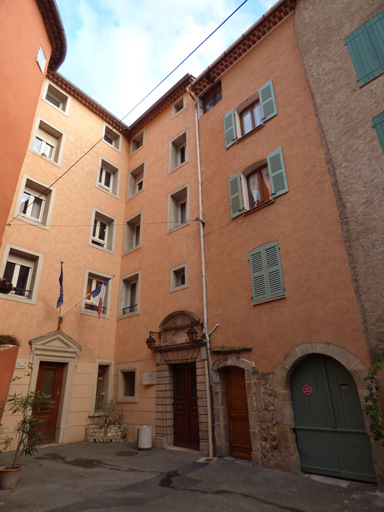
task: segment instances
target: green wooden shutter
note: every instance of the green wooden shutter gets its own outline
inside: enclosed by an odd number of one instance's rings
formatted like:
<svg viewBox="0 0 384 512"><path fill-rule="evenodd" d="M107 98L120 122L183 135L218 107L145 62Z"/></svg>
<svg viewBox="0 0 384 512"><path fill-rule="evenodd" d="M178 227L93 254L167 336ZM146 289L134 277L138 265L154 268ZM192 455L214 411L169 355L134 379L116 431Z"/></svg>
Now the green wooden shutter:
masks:
<svg viewBox="0 0 384 512"><path fill-rule="evenodd" d="M347 46L360 84L363 84L376 76L384 70L384 11L383 11L356 30L344 40Z"/></svg>
<svg viewBox="0 0 384 512"><path fill-rule="evenodd" d="M261 108L262 116L262 120L266 121L277 115L277 110L272 80L263 85L259 90L259 99Z"/></svg>
<svg viewBox="0 0 384 512"><path fill-rule="evenodd" d="M267 157L268 168L270 176L272 196L275 198L288 192L288 188L286 175L284 162L283 158L282 149L278 148Z"/></svg>
<svg viewBox="0 0 384 512"><path fill-rule="evenodd" d="M231 208L231 217L234 218L242 214L243 212L243 205L241 192L240 177L239 173L229 177L230 206Z"/></svg>
<svg viewBox="0 0 384 512"><path fill-rule="evenodd" d="M254 303L269 299L267 289L265 267L265 262L263 256L263 249L260 247L255 249L249 253L249 257L253 298Z"/></svg>
<svg viewBox="0 0 384 512"><path fill-rule="evenodd" d="M224 127L225 143L226 149L227 149L236 142L236 138L235 120L234 111L229 111L224 117Z"/></svg>
<svg viewBox="0 0 384 512"><path fill-rule="evenodd" d="M278 242L272 242L259 247L249 253L249 260L250 264L253 299L254 303L285 295L285 290L282 272L279 250Z"/></svg>
<svg viewBox="0 0 384 512"><path fill-rule="evenodd" d="M375 129L383 152L384 154L384 112L382 112L382 113L375 117L372 122L373 126Z"/></svg>

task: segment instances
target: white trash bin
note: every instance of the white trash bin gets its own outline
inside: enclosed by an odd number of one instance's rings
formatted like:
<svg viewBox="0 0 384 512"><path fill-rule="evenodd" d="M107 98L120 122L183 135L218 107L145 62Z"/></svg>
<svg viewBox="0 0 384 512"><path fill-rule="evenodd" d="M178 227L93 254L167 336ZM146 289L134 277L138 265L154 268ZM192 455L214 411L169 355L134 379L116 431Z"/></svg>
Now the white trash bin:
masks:
<svg viewBox="0 0 384 512"><path fill-rule="evenodd" d="M138 429L138 448L141 449L151 449L152 447L152 426L140 426Z"/></svg>

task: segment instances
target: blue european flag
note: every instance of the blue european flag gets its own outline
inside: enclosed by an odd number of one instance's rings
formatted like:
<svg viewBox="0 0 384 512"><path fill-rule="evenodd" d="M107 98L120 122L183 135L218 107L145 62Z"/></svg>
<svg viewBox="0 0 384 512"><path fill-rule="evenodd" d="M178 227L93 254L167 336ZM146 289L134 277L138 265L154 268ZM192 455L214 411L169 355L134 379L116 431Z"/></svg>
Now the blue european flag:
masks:
<svg viewBox="0 0 384 512"><path fill-rule="evenodd" d="M63 262L61 262L61 271L59 279L60 287L60 295L57 302L57 306L55 307L59 308L63 303L64 294L63 287Z"/></svg>

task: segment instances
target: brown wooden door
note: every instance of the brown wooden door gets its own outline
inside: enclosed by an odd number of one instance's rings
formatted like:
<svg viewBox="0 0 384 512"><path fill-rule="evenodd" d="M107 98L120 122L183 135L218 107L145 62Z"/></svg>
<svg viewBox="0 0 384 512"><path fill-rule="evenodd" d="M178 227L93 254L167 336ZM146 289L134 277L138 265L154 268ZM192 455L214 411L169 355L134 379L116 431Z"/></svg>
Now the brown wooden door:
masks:
<svg viewBox="0 0 384 512"><path fill-rule="evenodd" d="M177 446L195 449L199 449L199 428L197 398L196 369L196 364L183 364L174 366L174 445Z"/></svg>
<svg viewBox="0 0 384 512"><path fill-rule="evenodd" d="M53 399L53 408L49 410L44 411L40 414L34 414L38 419L43 421L39 426L39 430L45 438L44 442L46 443L55 441L55 437L56 425L60 401L62 384L63 370L64 365L59 363L55 363L41 362L39 368L38 376L37 380L36 391L40 391L47 395L51 395Z"/></svg>
<svg viewBox="0 0 384 512"><path fill-rule="evenodd" d="M229 367L225 369L225 384L227 411L228 431L230 451L230 456L247 459L251 459L251 454L252 450L249 423L247 398L246 391L244 370L237 367Z"/></svg>

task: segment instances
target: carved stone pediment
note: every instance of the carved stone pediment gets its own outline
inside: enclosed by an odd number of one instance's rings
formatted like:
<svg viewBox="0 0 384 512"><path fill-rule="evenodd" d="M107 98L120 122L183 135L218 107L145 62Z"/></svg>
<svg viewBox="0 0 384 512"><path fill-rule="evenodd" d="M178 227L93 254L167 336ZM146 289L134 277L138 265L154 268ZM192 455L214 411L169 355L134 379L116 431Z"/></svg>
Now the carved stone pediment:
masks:
<svg viewBox="0 0 384 512"><path fill-rule="evenodd" d="M194 313L184 310L176 311L168 315L161 323L159 327L162 332L162 338L160 346L169 345L174 345L190 343L186 333L190 326L192 321L200 321L198 317Z"/></svg>
<svg viewBox="0 0 384 512"><path fill-rule="evenodd" d="M68 357L76 359L82 347L83 346L63 332L58 330L28 341L31 347L30 362L32 362L35 355L44 356L50 356L49 358L55 357L58 361L62 358L68 359Z"/></svg>

